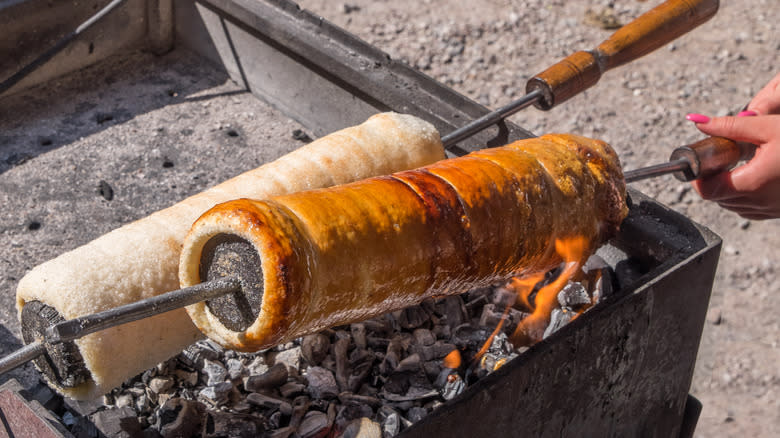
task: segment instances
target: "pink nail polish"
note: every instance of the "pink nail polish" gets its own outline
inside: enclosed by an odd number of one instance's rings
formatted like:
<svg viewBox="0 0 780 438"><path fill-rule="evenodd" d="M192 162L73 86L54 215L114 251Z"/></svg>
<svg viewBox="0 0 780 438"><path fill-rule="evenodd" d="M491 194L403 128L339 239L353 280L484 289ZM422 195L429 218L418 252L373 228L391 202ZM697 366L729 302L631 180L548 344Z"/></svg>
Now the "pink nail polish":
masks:
<svg viewBox="0 0 780 438"><path fill-rule="evenodd" d="M691 114L686 115L686 119L695 123L707 123L711 120L710 119L709 117L701 114L693 113L689 113Z"/></svg>
<svg viewBox="0 0 780 438"><path fill-rule="evenodd" d="M757 116L758 114L757 112L750 110L746 111L743 111L737 114L738 117L742 117Z"/></svg>

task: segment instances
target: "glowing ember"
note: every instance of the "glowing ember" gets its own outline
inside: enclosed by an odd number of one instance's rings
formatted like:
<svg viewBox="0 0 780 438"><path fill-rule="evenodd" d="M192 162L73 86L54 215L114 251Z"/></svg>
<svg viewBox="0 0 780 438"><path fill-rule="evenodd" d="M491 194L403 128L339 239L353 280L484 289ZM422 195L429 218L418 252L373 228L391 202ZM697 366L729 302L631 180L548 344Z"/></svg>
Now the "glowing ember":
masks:
<svg viewBox="0 0 780 438"><path fill-rule="evenodd" d="M461 357L460 353L457 349L452 351L444 357L443 361L443 365L447 368L454 369L458 369L461 364Z"/></svg>
<svg viewBox="0 0 780 438"><path fill-rule="evenodd" d="M557 296L561 289L579 272L589 253L588 242L584 237L574 237L565 239L558 239L555 243L556 252L564 259L564 268L558 277L550 283L542 287L537 293L532 306L529 299L530 294L538 280L538 274L524 279L513 279L509 286L514 287L522 303L526 304L533 313L519 323L512 336L512 341L515 346L528 346L542 339L545 328L549 325L551 313L557 304Z"/></svg>

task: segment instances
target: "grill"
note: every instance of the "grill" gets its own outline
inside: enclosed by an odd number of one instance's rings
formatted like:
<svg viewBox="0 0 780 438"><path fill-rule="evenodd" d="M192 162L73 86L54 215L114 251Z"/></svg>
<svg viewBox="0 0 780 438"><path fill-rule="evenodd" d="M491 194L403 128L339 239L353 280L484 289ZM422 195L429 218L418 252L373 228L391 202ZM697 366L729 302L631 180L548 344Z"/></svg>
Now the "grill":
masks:
<svg viewBox="0 0 780 438"><path fill-rule="evenodd" d="M403 437L496 435L516 431L533 436L691 436L700 406L688 393L720 248L720 239L710 231L632 190L630 212L619 235L597 252L616 272L617 293L475 384L430 415L402 432ZM121 36L76 44L75 50L85 50L95 56L79 63L54 59L52 65L29 77L19 88L49 81L54 77L105 57L104 64L122 64L109 54L146 47L163 54L177 44L173 54L165 56L190 68L200 62L211 62L223 69L231 79L286 117L282 127L299 126L316 136L359 123L375 112L391 110L415 115L433 123L444 134L488 112L484 107L395 60L361 40L284 0L255 0L151 1L145 6L139 1L130 0L85 39L113 35L111 27L124 26ZM47 27L56 20L65 30L74 24L57 21L58 11L51 8L33 16L27 12L44 2L29 0L10 7L0 25L21 35L20 25ZM460 146L474 149L501 145L533 134L505 121L470 138ZM19 394L15 402L0 403L5 416L46 417L37 409L11 409L6 406L35 405L34 395L8 384L3 393ZM27 42L1 48L7 59L24 59L26 52L41 52ZM96 116L97 125L128 117L120 111ZM33 157L20 152L5 159L11 167ZM105 199L114 198L110 184L101 180L98 193ZM214 129L233 138L251 134L220 126ZM15 314L4 314L5 330L16 331ZM99 128L87 128L74 130L70 142ZM32 232L43 225L35 218L27 218L26 227ZM108 230L99 228L79 230L92 238ZM34 254L44 253L50 242L35 242ZM162 168L173 167L176 160L162 156ZM109 213L96 208L88 223ZM23 371L11 375L25 381L33 380ZM15 66L0 68L0 76L7 77ZM4 282L4 289L15 290L14 279ZM194 53L201 59L195 63L186 59ZM100 69L92 71L90 79L100 78ZM132 199L141 207L148 199ZM177 192L164 195L175 200ZM64 433L58 426L51 434ZM39 143L46 147L44 133ZM231 153L227 142L223 153ZM175 99L175 88L168 94Z"/></svg>

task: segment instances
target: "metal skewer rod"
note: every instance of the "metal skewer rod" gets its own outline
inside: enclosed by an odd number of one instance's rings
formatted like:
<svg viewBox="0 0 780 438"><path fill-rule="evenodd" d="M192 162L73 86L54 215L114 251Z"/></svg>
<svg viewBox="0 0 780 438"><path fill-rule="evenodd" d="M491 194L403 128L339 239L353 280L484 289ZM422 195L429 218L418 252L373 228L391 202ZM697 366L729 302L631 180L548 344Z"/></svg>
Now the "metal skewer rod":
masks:
<svg viewBox="0 0 780 438"><path fill-rule="evenodd" d="M536 89L527 94L523 97L508 104L500 108L472 121L465 125L447 134L441 138L444 147L452 150L452 146L460 141L469 137L483 130L487 127L497 123L525 108L537 102L544 96L540 89ZM459 155L458 151L452 151Z"/></svg>
<svg viewBox="0 0 780 438"><path fill-rule="evenodd" d="M45 340L49 343L56 343L74 340L95 332L126 323L138 320L179 308L222 295L240 291L241 287L239 279L231 277L225 277L216 280L205 282L186 288L173 291L97 313L84 316L61 322L46 329Z"/></svg>
<svg viewBox="0 0 780 438"><path fill-rule="evenodd" d="M20 366L36 358L45 352L45 345L37 341L29 344L0 359L0 375Z"/></svg>
<svg viewBox="0 0 780 438"><path fill-rule="evenodd" d="M641 180L660 176L671 173L684 171L690 168L690 162L686 159L682 158L676 160L624 172L624 176L626 183L630 183Z"/></svg>

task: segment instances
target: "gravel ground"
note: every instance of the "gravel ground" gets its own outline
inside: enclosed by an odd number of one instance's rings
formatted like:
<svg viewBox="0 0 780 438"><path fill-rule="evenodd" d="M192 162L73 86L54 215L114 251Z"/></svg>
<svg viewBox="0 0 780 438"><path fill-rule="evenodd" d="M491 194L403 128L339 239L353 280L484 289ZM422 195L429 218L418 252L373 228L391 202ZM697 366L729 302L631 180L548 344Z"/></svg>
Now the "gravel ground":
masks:
<svg viewBox="0 0 780 438"><path fill-rule="evenodd" d="M603 139L617 148L626 170L666 160L674 147L701 139L701 135L684 117L689 111L719 116L739 111L780 68L780 36L775 27L780 18L780 1L756 0L747 2L723 1L717 15L709 22L658 51L620 69L606 74L597 86L548 113L528 109L512 117L513 121L535 133L571 132ZM612 32L603 28L615 21L625 23L661 1L522 1L486 0L463 2L452 0L352 0L348 3L319 0L302 0L300 4L490 108L495 108L521 96L528 77L573 51L593 48ZM780 305L780 282L777 278L780 221L750 222L700 199L687 185L666 177L636 184L639 189L712 229L724 239L724 245L691 391L704 405L696 436L775 436L780 428L780 323L776 311Z"/></svg>

